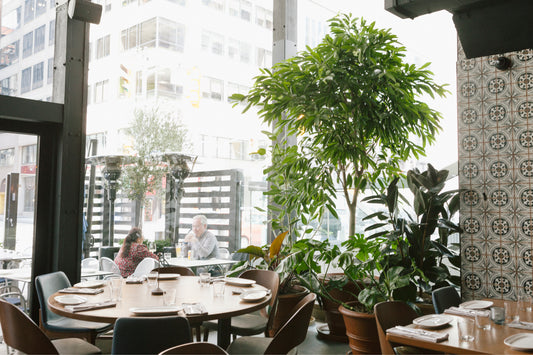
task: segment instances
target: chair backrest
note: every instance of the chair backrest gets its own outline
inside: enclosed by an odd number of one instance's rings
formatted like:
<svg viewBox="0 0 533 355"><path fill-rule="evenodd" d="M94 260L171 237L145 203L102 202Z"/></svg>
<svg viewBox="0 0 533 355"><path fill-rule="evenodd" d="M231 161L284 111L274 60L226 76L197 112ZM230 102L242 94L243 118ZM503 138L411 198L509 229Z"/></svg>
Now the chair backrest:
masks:
<svg viewBox="0 0 533 355"><path fill-rule="evenodd" d="M98 270L99 266L99 262L98 259L90 257L91 258L88 258L82 259L81 264L81 268L84 269L91 269Z"/></svg>
<svg viewBox="0 0 533 355"><path fill-rule="evenodd" d="M45 328L49 328L47 327L49 321L61 318L62 317L54 313L49 309L47 301L49 296L61 289L66 288L71 286L71 284L65 273L61 271L40 275L35 278L35 287L41 310L42 323Z"/></svg>
<svg viewBox="0 0 533 355"><path fill-rule="evenodd" d="M156 354L166 349L192 341L192 336L188 320L185 317L173 316L171 317L153 317L131 318L118 318L114 326L113 337L111 354Z"/></svg>
<svg viewBox="0 0 533 355"><path fill-rule="evenodd" d="M399 301L388 301L379 303L374 306L374 310L381 349L382 354L394 354L393 347L386 339L386 330L399 325L406 325L412 323L413 319L419 317L415 310L410 307L407 303Z"/></svg>
<svg viewBox="0 0 533 355"><path fill-rule="evenodd" d="M461 299L455 287L456 286L446 286L433 291L432 294L432 299L435 311L435 313L439 314L444 312L448 308L453 306L457 306L461 303Z"/></svg>
<svg viewBox="0 0 533 355"><path fill-rule="evenodd" d="M17 307L3 300L0 300L0 322L2 330L3 340L8 346L24 353L31 354L58 354L57 350L51 341L37 325L23 312Z"/></svg>
<svg viewBox="0 0 533 355"><path fill-rule="evenodd" d="M27 311L27 306L25 298L20 290L17 286L8 284L0 287L0 298L14 305L19 307L23 311Z"/></svg>
<svg viewBox="0 0 533 355"><path fill-rule="evenodd" d="M301 344L306 338L311 317L316 296L314 293L310 293L303 298L291 311L292 316L287 321L278 331L265 351L265 354L286 354L292 349Z"/></svg>
<svg viewBox="0 0 533 355"><path fill-rule="evenodd" d="M255 280L258 284L271 290L272 294L272 297L269 305L272 307L275 303L277 299L278 292L279 286L279 276L277 272L269 270L255 269L251 269L245 271L238 276L241 278L243 278Z"/></svg>
<svg viewBox="0 0 533 355"><path fill-rule="evenodd" d="M119 268L117 264L111 259L107 257L100 257L99 262L99 267L100 271L113 272L111 273L121 275L120 269Z"/></svg>
<svg viewBox="0 0 533 355"><path fill-rule="evenodd" d="M211 354L218 355L216 354L222 355L229 354L225 350L218 346L218 345L206 342L192 342L173 347L165 350L158 355L184 354Z"/></svg>
<svg viewBox="0 0 533 355"><path fill-rule="evenodd" d="M218 253L217 257L220 259L224 259L229 260L231 259L231 254L227 248L220 248L219 246L217 253Z"/></svg>
<svg viewBox="0 0 533 355"><path fill-rule="evenodd" d="M168 266L166 267L160 267L153 270L153 271L157 271L160 273L175 273L179 274L183 276L195 276L195 273L190 268L178 266Z"/></svg>
<svg viewBox="0 0 533 355"><path fill-rule="evenodd" d="M150 258L145 258L138 264L135 270L132 275L134 277L141 277L148 274L151 271L156 268L159 267L159 263L156 259Z"/></svg>

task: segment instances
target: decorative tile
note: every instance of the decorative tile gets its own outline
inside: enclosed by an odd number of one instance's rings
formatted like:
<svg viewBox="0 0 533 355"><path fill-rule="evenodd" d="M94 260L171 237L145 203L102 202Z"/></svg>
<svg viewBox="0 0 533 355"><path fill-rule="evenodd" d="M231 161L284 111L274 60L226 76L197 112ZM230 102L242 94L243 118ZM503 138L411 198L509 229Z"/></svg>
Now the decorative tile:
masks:
<svg viewBox="0 0 533 355"><path fill-rule="evenodd" d="M533 57L533 50L529 49L526 49L516 52L514 58L519 62L526 63L532 61Z"/></svg>
<svg viewBox="0 0 533 355"><path fill-rule="evenodd" d="M502 76L497 76L499 77L494 77L488 80L487 85L487 91L490 95L495 96L501 95L505 93L504 92L508 91L508 79Z"/></svg>
<svg viewBox="0 0 533 355"><path fill-rule="evenodd" d="M511 196L509 189L504 187L498 187L488 192L488 200L491 205L497 208L504 208L510 206Z"/></svg>

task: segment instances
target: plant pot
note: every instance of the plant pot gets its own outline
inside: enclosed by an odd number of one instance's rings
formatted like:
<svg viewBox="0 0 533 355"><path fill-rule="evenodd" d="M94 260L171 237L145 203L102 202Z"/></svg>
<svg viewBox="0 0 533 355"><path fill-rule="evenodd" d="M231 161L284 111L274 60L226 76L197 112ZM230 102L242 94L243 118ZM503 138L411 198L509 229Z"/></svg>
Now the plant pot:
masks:
<svg viewBox="0 0 533 355"><path fill-rule="evenodd" d="M288 319L292 316L291 311L297 304L301 300L310 292L302 286L293 286L293 292L284 294L278 294L277 305L276 307L271 329L267 331L269 337L273 337L276 332L283 326Z"/></svg>
<svg viewBox="0 0 533 355"><path fill-rule="evenodd" d="M349 340L349 344L352 354L377 354L381 353L376 323L375 315L373 314L363 313L350 310L341 305L339 307L339 311L343 316L344 321L346 328L346 334ZM349 305L358 303L352 301Z"/></svg>

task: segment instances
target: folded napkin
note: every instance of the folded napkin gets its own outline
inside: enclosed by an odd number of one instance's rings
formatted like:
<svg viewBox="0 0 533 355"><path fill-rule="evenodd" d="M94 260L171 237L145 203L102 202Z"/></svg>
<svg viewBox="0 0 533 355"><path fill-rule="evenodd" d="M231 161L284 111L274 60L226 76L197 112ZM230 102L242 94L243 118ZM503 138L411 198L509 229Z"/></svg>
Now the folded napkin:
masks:
<svg viewBox="0 0 533 355"><path fill-rule="evenodd" d="M105 291L101 288L93 289L95 288L79 288L70 287L58 291L61 293L65 293L82 294L91 294L93 295L98 294L103 292Z"/></svg>
<svg viewBox="0 0 533 355"><path fill-rule="evenodd" d="M402 326L398 326L391 328L387 329L387 333L418 339L430 342L439 342L448 339L448 333L443 333L431 331L426 330L417 328L413 328Z"/></svg>
<svg viewBox="0 0 533 355"><path fill-rule="evenodd" d="M507 326L514 328L524 329L529 330L533 330L533 324L532 322L518 321L514 321L510 323L507 323Z"/></svg>
<svg viewBox="0 0 533 355"><path fill-rule="evenodd" d="M487 311L485 310L477 310L469 309L458 307L450 307L444 311L444 313L458 315L462 316L475 317L476 314L480 313L484 313Z"/></svg>
<svg viewBox="0 0 533 355"><path fill-rule="evenodd" d="M130 276L126 278L126 284L142 284L145 279L144 277L134 277Z"/></svg>
<svg viewBox="0 0 533 355"><path fill-rule="evenodd" d="M103 301L105 302L91 303L86 303L78 305L66 306L64 307L67 311L75 313L76 312L106 308L113 307L117 306L115 301Z"/></svg>
<svg viewBox="0 0 533 355"><path fill-rule="evenodd" d="M184 313L187 315L199 315L206 314L208 313L205 307L202 303L198 302L196 303L184 303L182 304Z"/></svg>

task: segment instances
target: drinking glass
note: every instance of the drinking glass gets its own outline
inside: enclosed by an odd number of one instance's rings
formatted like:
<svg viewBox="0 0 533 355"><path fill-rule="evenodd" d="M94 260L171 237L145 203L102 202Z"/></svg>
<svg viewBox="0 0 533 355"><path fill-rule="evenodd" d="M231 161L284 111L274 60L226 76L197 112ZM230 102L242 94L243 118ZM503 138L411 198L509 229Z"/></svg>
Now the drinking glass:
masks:
<svg viewBox="0 0 533 355"><path fill-rule="evenodd" d="M204 273L200 273L200 285L201 287L205 287L209 286L210 279L211 277L210 273L206 272L202 272Z"/></svg>
<svg viewBox="0 0 533 355"><path fill-rule="evenodd" d="M180 243L176 243L175 245L176 251L176 256L177 258L181 258L182 256L181 244Z"/></svg>
<svg viewBox="0 0 533 355"><path fill-rule="evenodd" d="M113 277L108 280L111 293L111 301L119 302L121 299L122 283L123 279L120 277Z"/></svg>
<svg viewBox="0 0 533 355"><path fill-rule="evenodd" d="M164 255L164 260L169 261L170 261L171 257L171 253L169 252L165 252Z"/></svg>
<svg viewBox="0 0 533 355"><path fill-rule="evenodd" d="M505 315L506 319L505 322L508 324L513 322L514 321L518 320L517 303L513 301L505 301L504 303Z"/></svg>
<svg viewBox="0 0 533 355"><path fill-rule="evenodd" d="M150 272L147 276L147 284L148 290L149 292L157 287L157 272Z"/></svg>
<svg viewBox="0 0 533 355"><path fill-rule="evenodd" d="M480 311L475 314L475 322L477 327L484 330L490 330L491 328L490 315L490 311Z"/></svg>
<svg viewBox="0 0 533 355"><path fill-rule="evenodd" d="M463 341L470 342L474 341L474 320L470 318L461 318L457 320L458 328L459 339Z"/></svg>
<svg viewBox="0 0 533 355"><path fill-rule="evenodd" d="M169 306L175 305L176 303L176 288L168 288L170 289L166 289L163 295L163 297L164 305Z"/></svg>
<svg viewBox="0 0 533 355"><path fill-rule="evenodd" d="M505 309L504 307L491 307L490 310L491 314L491 318L495 324L500 324L500 325L505 323L506 316Z"/></svg>
<svg viewBox="0 0 533 355"><path fill-rule="evenodd" d="M221 279L214 279L212 285L213 283L213 289L214 297L219 297L223 298L224 297L225 287L225 280Z"/></svg>

